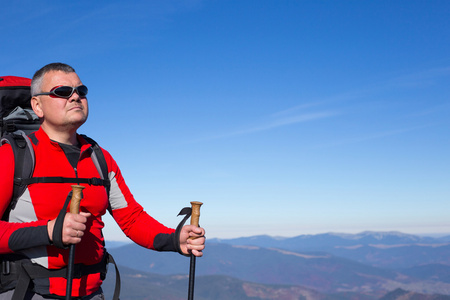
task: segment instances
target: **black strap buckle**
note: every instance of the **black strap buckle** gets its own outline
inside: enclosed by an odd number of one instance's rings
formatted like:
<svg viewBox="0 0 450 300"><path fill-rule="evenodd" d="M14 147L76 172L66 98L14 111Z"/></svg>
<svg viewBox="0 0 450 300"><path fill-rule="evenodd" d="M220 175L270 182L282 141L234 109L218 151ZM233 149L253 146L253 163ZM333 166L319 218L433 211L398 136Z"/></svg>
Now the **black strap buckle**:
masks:
<svg viewBox="0 0 450 300"><path fill-rule="evenodd" d="M2 271L3 275L9 275L10 273L10 262L8 261L3 260L2 263Z"/></svg>
<svg viewBox="0 0 450 300"><path fill-rule="evenodd" d="M97 186L102 185L102 180L99 178L90 178L89 180L88 178L88 183L89 185L93 185Z"/></svg>

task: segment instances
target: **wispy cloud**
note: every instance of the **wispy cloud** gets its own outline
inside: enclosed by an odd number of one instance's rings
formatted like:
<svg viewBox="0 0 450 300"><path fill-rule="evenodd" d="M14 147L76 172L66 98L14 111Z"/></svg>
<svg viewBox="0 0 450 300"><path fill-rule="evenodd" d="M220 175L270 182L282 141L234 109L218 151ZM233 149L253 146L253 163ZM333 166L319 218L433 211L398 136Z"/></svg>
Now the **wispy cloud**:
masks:
<svg viewBox="0 0 450 300"><path fill-rule="evenodd" d="M450 76L450 67L446 66L447 67L434 68L401 76L394 78L389 81L388 85L398 87L420 87L433 85L441 78Z"/></svg>
<svg viewBox="0 0 450 300"><path fill-rule="evenodd" d="M381 139L386 137L398 135L418 130L432 126L436 124L425 124L427 125L415 126L407 128L396 129L373 133L362 136L354 137L340 140L324 144L318 145L313 148L326 148L338 146L343 145L358 143L372 140Z"/></svg>
<svg viewBox="0 0 450 300"><path fill-rule="evenodd" d="M307 112L292 114L288 114L284 113L280 115L281 114L275 113L274 115L267 117L258 124L249 125L240 129L216 135L197 139L192 142L195 142L226 138L251 134L270 130L282 127L296 124L300 123L309 122L330 118L340 114L339 112L334 111L330 111L322 110L324 111Z"/></svg>
<svg viewBox="0 0 450 300"><path fill-rule="evenodd" d="M448 112L450 108L450 103L445 103L438 105L429 107L426 109L407 115L409 117L417 117L430 115L438 113L443 113L448 114Z"/></svg>
<svg viewBox="0 0 450 300"><path fill-rule="evenodd" d="M233 136L246 134L269 130L279 127L286 126L298 123L307 122L323 119L338 115L340 113L329 111L321 111L323 112L306 113L293 116L289 116L281 118L276 118L275 120L271 120L263 124L252 127L250 127L240 130L227 134L227 136Z"/></svg>
<svg viewBox="0 0 450 300"><path fill-rule="evenodd" d="M333 105L339 104L340 105L345 102L361 98L362 97L367 94L366 90L360 89L362 90L357 90L353 91L320 98L309 102L300 104L277 112L272 114L272 117L277 117L281 118L284 117L315 108L319 108L325 106L329 107Z"/></svg>
<svg viewBox="0 0 450 300"><path fill-rule="evenodd" d="M374 109L388 109L393 106L395 102L384 100L386 92L394 88L406 88L423 85L425 81L429 84L446 77L450 75L450 67L440 67L421 71L385 80L352 90L347 92L320 98L275 112L254 123L235 130L195 140L200 141L227 138L258 133L286 126L291 126L296 124L329 119L343 114L356 115L364 114L368 113L372 116ZM377 133L369 133L363 136L346 139L326 145L318 146L320 147L337 146L335 145L354 143L383 138L389 136L402 134L411 131L431 126L431 125L419 126L389 130ZM430 114L438 111L439 107L435 107L426 111L422 111L421 114ZM439 108L447 108L447 105L443 105Z"/></svg>

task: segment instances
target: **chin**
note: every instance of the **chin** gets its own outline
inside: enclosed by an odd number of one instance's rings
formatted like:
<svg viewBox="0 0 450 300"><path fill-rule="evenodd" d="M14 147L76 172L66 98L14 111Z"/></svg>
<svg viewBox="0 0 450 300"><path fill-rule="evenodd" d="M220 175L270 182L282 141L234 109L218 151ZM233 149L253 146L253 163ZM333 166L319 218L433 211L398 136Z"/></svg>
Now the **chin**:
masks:
<svg viewBox="0 0 450 300"><path fill-rule="evenodd" d="M66 124L68 125L75 128L78 128L86 122L87 118L79 118L81 119L71 120Z"/></svg>

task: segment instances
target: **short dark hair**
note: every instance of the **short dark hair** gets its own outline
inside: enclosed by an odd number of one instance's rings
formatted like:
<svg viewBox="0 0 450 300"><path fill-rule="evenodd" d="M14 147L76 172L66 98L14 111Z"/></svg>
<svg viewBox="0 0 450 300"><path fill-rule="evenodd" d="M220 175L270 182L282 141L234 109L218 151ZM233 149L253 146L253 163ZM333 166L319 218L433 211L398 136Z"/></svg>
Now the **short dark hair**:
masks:
<svg viewBox="0 0 450 300"><path fill-rule="evenodd" d="M32 79L31 86L31 95L34 95L41 92L42 81L45 74L51 71L61 71L66 73L70 73L74 72L75 74L75 69L69 65L64 63L57 62L55 63L51 63L46 65L37 71L35 73Z"/></svg>

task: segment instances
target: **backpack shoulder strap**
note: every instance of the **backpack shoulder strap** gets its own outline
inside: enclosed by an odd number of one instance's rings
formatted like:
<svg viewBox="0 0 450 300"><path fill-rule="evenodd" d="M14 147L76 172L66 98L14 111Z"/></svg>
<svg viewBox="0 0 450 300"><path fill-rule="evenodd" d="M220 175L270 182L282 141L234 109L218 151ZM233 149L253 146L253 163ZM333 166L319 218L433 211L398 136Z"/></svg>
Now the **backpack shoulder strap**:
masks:
<svg viewBox="0 0 450 300"><path fill-rule="evenodd" d="M102 179L107 181L109 180L108 169L108 168L105 157L102 150L96 141L89 137L85 135L81 135L86 141L92 145L93 152L94 156L93 159L96 166L99 172L99 173L102 177ZM107 192L107 193L109 199L110 187L108 184L105 188Z"/></svg>
<svg viewBox="0 0 450 300"><path fill-rule="evenodd" d="M14 132L5 134L1 139L1 145L8 143L12 148L14 155L15 164L14 175L14 179L13 194L11 202L8 208L3 217L3 218L9 218L9 214L10 210L14 208L18 198L23 194L27 186L22 179L27 179L31 177L33 173L35 164L35 159L34 150L30 140L24 132L20 130Z"/></svg>

